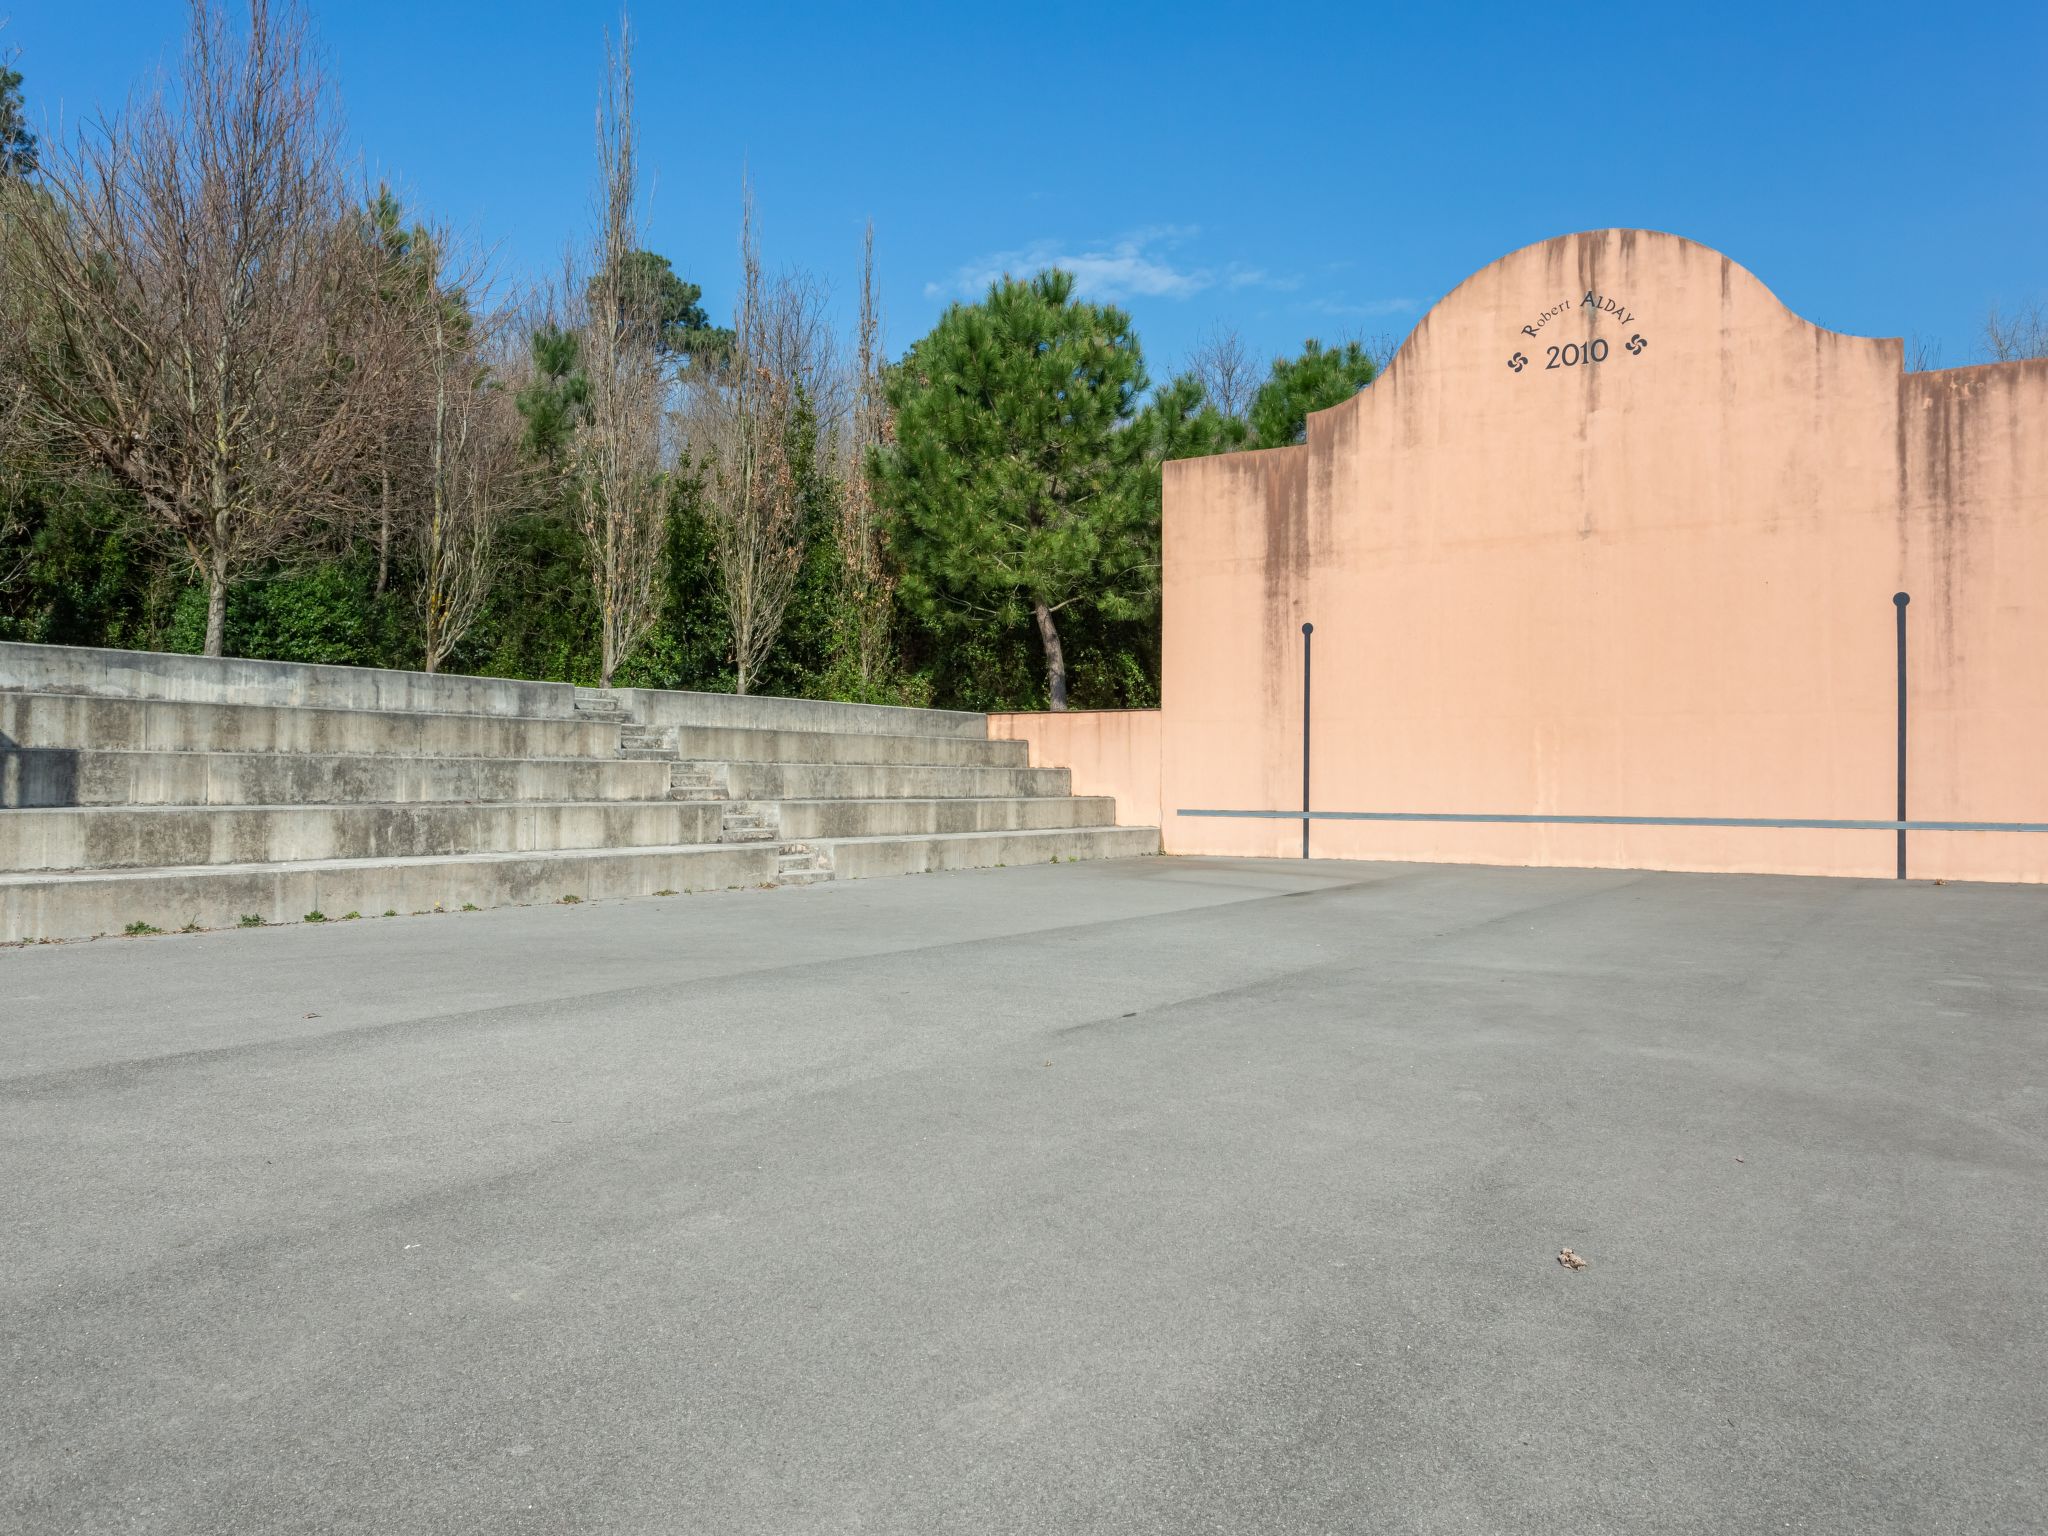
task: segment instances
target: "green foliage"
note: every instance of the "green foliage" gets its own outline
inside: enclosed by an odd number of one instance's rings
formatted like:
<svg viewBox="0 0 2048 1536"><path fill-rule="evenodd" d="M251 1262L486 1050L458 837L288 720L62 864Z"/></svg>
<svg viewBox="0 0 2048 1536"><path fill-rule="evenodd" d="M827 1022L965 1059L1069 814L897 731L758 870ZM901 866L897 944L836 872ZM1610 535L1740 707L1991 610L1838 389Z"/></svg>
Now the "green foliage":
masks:
<svg viewBox="0 0 2048 1536"><path fill-rule="evenodd" d="M1016 628L1039 607L1069 625L1090 615L1109 620L1148 617L1156 605L1158 521L1145 486L1147 433L1129 430L1147 382L1138 342L1123 311L1076 300L1072 276L1055 269L1023 282L1003 278L979 305L953 305L888 378L888 398L896 420L896 442L875 459L880 498L891 519L891 550L901 567L900 595L912 614L928 627L963 638ZM1065 679L1049 677L1055 698Z"/></svg>
<svg viewBox="0 0 2048 1536"><path fill-rule="evenodd" d="M148 540L146 527L121 495L92 482L67 483L26 474L8 486L0 481L0 638L46 643L150 649L166 645L166 620L179 584L158 576L162 563Z"/></svg>
<svg viewBox="0 0 2048 1536"><path fill-rule="evenodd" d="M1316 339L1308 339L1298 359L1275 358L1269 378L1256 394L1249 412L1250 427L1257 446L1272 447L1305 442L1307 415L1345 401L1371 382L1378 370L1371 356L1357 340L1328 350Z"/></svg>
<svg viewBox="0 0 2048 1536"><path fill-rule="evenodd" d="M374 556L363 550L238 585L230 594L227 631L229 653L301 662L358 665L411 664L412 626L403 598L389 591L380 599L374 595ZM194 650L203 639L204 592L195 586L179 614L196 624L189 636Z"/></svg>
<svg viewBox="0 0 2048 1536"><path fill-rule="evenodd" d="M1141 414L1136 427L1144 434L1146 458L1153 462L1218 454L1245 446L1250 430L1245 422L1223 414L1208 398L1200 380L1192 374L1183 374L1156 392Z"/></svg>
<svg viewBox="0 0 2048 1536"><path fill-rule="evenodd" d="M986 709L1043 708L1050 684L1034 604L1055 614L1074 707L1146 707L1158 704L1157 571L1163 461L1245 447L1253 430L1216 412L1192 377L1173 380L1150 396L1138 342L1121 310L1079 302L1067 275L1049 272L1027 282L999 282L980 304L955 306L889 375L895 441L875 462L895 593L896 664L880 681L862 682L838 538L844 484L805 404L791 432L804 558L779 638L756 684L765 693ZM18 443L0 462L0 638L197 651L204 635L206 596L177 551L164 548L124 494L88 477L60 476ZM529 338L535 372L519 398L530 456L557 471L501 530L498 581L447 670L590 683L598 676L597 607L560 477L588 394L574 332L546 328ZM244 656L387 667L420 665L408 553L399 547L384 583L368 537L333 527L314 545L235 584L228 597L227 650ZM734 658L697 465L687 460L670 473L665 612L650 639L618 669L620 685L730 692ZM1312 344L1299 359L1278 364L1252 413L1260 435L1282 406L1297 435L1300 416L1355 389L1372 367L1356 346L1326 351ZM430 270L428 237L382 192L365 209L366 230L390 261L394 286ZM699 293L649 252L644 269L665 294L663 324L672 355L705 329Z"/></svg>
<svg viewBox="0 0 2048 1536"><path fill-rule="evenodd" d="M750 684L750 692L812 696L828 692L827 678L835 667L840 639L841 565L837 539L839 485L819 461L816 412L800 389L786 429L788 466L797 491L798 534L805 552L785 611L777 643Z"/></svg>
<svg viewBox="0 0 2048 1536"><path fill-rule="evenodd" d="M28 129L21 88L24 78L20 72L0 64L0 176L26 177L34 173L38 164L37 139Z"/></svg>
<svg viewBox="0 0 2048 1536"><path fill-rule="evenodd" d="M677 276L668 258L645 249L634 251L621 263L626 281L620 285L622 317L644 313L651 317L653 346L658 355L676 362L686 362L694 357L722 358L730 353L734 338L732 330L713 326L701 303L701 287Z"/></svg>
<svg viewBox="0 0 2048 1536"><path fill-rule="evenodd" d="M549 324L535 331L529 342L535 372L532 381L516 395L516 404L526 422L524 445L529 454L551 468L560 469L565 463L572 438L590 398L589 382L580 370L578 337L574 333Z"/></svg>

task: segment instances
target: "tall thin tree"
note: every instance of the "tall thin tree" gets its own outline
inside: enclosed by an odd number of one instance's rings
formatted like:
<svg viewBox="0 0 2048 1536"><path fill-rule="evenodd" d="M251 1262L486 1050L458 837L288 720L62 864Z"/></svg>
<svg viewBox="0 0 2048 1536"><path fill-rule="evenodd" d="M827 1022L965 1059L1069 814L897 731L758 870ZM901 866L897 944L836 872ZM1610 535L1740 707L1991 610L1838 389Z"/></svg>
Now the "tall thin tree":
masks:
<svg viewBox="0 0 2048 1536"><path fill-rule="evenodd" d="M840 501L839 545L842 577L842 608L853 643L853 656L863 694L872 694L888 671L894 605L892 579L886 563L886 539L876 487L876 456L886 450L893 434L893 418L885 392L881 320L874 282L873 222L868 223L864 235L849 441L850 452Z"/></svg>
<svg viewBox="0 0 2048 1536"><path fill-rule="evenodd" d="M693 418L701 455L708 461L705 504L724 605L731 630L738 693L748 693L777 636L803 559L800 491L791 452L791 434L815 419L815 412L800 410L806 375L819 375L814 363L819 326L815 294L791 279L770 285L762 274L751 186L744 188L741 230L741 279L731 355L723 371L700 384Z"/></svg>
<svg viewBox="0 0 2048 1536"><path fill-rule="evenodd" d="M656 291L639 278L635 255L641 247L630 30L624 17L615 42L608 39L606 76L597 117L599 166L598 227L592 251L580 359L588 396L573 447L578 524L601 615L600 684L609 687L619 666L643 640L660 612L664 523L663 422L666 388L656 344L660 331Z"/></svg>
<svg viewBox="0 0 2048 1536"><path fill-rule="evenodd" d="M519 505L521 421L502 366L510 334L507 315L481 307L485 296L480 263L453 257L454 242L445 230L419 231L413 253L422 280L408 296L402 312L407 383L400 414L417 422L424 449L419 490L399 503L415 569L424 669L435 673L467 632L490 594L496 569L498 531Z"/></svg>

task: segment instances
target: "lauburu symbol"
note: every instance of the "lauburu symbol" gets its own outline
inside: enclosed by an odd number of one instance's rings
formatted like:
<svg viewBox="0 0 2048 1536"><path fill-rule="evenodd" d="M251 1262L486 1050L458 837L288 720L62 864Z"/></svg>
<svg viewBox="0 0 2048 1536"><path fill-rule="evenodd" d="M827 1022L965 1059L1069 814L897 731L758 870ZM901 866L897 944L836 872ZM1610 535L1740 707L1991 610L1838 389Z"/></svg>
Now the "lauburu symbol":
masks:
<svg viewBox="0 0 2048 1536"><path fill-rule="evenodd" d="M1633 355L1640 355L1647 346L1647 340L1639 333L1633 333L1626 344L1626 349Z"/></svg>
<svg viewBox="0 0 2048 1536"><path fill-rule="evenodd" d="M1508 365L1512 371L1519 373L1527 366L1528 358L1517 350L1508 361Z"/></svg>

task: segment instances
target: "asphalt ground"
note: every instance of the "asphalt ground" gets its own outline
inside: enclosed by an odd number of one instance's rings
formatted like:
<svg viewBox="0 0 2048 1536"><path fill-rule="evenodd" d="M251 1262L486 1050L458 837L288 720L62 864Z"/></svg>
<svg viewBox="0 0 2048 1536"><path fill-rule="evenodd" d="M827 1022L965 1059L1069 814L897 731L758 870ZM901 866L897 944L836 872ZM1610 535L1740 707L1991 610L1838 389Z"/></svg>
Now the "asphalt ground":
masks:
<svg viewBox="0 0 2048 1536"><path fill-rule="evenodd" d="M1998 886L1400 865L1145 859L611 903L0 950L0 1531L31 1533L1596 1532L2006 1532L2044 1529L2048 1505L2048 890Z"/></svg>

